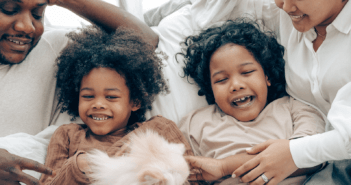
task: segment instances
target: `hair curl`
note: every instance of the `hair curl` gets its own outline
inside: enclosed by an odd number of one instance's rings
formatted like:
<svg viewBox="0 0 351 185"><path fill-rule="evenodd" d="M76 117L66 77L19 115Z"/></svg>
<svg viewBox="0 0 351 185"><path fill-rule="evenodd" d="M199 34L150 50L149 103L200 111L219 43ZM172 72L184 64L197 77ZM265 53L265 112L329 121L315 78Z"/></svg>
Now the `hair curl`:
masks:
<svg viewBox="0 0 351 185"><path fill-rule="evenodd" d="M209 67L211 56L217 49L226 44L231 43L245 47L261 65L265 74L271 82L271 86L268 87L267 104L278 98L287 95L285 88L286 83L285 78L284 67L285 63L283 58L284 54L284 47L278 43L273 33L269 32L264 32L260 30L260 26L254 21L248 18L239 18L235 20L229 20L219 27L213 27L202 31L199 35L189 36L181 44L183 45L182 52L178 53L184 57L185 66L183 68L185 77L192 77L200 88L198 93L200 96L205 95L208 104L214 104L215 100L211 86L210 71Z"/></svg>
<svg viewBox="0 0 351 185"><path fill-rule="evenodd" d="M116 70L119 74L125 78L127 86L130 92L130 100L140 104L140 109L131 113L128 123L128 126L136 122L140 122L145 121L145 112L152 109L151 105L154 100L156 95L160 93L168 93L168 88L163 77L161 60L156 54L153 47L144 41L137 32L123 28L118 28L113 34L108 34L96 26L90 26L80 30L79 32L72 32L67 35L71 41L62 51L60 56L56 59L58 67L57 78L57 86L60 90L59 101L62 105L62 112L67 111L74 119L79 116L78 106L79 104L79 92L82 78L89 73L92 69L101 67L110 68Z"/></svg>

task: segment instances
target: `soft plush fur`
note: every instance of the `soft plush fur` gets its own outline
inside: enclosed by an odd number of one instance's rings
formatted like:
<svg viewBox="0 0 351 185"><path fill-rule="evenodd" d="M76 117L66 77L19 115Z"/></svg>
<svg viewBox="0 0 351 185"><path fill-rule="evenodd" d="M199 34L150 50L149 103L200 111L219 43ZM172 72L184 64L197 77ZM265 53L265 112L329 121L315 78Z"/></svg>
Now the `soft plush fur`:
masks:
<svg viewBox="0 0 351 185"><path fill-rule="evenodd" d="M148 129L146 132L137 132L130 137L130 142L129 146L130 150L129 154L119 157L108 157L108 155L101 151L95 150L88 154L90 165L92 169L92 173L88 176L93 180L93 185L182 185L186 180L189 174L189 168L183 156L185 149L183 144L170 143L155 132Z"/></svg>

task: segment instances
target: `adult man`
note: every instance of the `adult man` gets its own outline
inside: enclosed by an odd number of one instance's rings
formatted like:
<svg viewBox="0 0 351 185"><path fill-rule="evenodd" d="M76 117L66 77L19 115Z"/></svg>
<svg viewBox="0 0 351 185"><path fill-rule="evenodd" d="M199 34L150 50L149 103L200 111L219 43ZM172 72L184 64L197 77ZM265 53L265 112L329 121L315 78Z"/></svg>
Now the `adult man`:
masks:
<svg viewBox="0 0 351 185"><path fill-rule="evenodd" d="M44 33L43 18L46 6L49 5L57 5L68 9L109 31L113 31L119 26L129 27L143 33L143 37L155 46L157 45L158 39L157 35L147 26L130 14L112 5L99 0L0 0L0 116L0 137L19 132L23 132L31 134L36 134L49 125L55 123L60 111L55 98L55 86L56 82L55 75L56 68L55 64L55 60L62 48L66 45L67 41L65 37L66 31L50 31ZM28 169L51 175L52 171L41 164L37 162L10 154L5 149L0 149L0 184L19 184L19 182L23 182L27 184L38 184L38 180L22 172L21 169Z"/></svg>

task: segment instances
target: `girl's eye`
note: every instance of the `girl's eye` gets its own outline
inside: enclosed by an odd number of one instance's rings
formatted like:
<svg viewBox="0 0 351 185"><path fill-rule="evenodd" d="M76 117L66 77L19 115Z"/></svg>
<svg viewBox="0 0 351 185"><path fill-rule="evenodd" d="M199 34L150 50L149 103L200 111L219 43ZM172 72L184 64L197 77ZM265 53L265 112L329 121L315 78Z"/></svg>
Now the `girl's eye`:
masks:
<svg viewBox="0 0 351 185"><path fill-rule="evenodd" d="M249 74L255 71L256 70L250 70L252 71L248 71L241 73L243 74L246 75L244 74Z"/></svg>
<svg viewBox="0 0 351 185"><path fill-rule="evenodd" d="M107 99L117 99L119 97L115 96L106 96Z"/></svg>

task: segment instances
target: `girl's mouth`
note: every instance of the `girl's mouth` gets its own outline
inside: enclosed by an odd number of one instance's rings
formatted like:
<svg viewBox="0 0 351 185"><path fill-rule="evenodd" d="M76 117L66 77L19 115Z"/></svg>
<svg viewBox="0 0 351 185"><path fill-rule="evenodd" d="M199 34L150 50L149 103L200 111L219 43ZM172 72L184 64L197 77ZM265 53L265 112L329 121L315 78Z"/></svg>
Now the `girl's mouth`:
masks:
<svg viewBox="0 0 351 185"><path fill-rule="evenodd" d="M234 108L245 108L253 104L255 100L255 96L245 96L245 97L234 100L231 104Z"/></svg>

